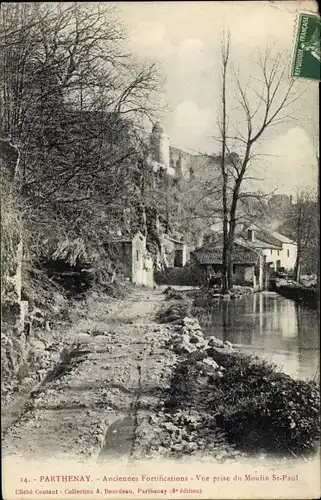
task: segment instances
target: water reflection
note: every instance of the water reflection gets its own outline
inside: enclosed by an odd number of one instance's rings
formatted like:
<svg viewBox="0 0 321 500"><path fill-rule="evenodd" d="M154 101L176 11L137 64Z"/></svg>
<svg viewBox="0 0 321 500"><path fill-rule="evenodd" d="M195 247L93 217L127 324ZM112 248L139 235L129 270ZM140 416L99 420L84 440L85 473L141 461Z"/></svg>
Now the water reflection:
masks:
<svg viewBox="0 0 321 500"><path fill-rule="evenodd" d="M319 375L318 363L320 350L318 320L317 312L298 305L293 301L284 298L272 292L264 292L251 295L247 295L236 301L222 301L205 317L199 319L207 335L214 335L223 340L228 340L234 344L242 345L242 349L257 354L274 363L282 370L292 376L304 379L312 379Z"/></svg>

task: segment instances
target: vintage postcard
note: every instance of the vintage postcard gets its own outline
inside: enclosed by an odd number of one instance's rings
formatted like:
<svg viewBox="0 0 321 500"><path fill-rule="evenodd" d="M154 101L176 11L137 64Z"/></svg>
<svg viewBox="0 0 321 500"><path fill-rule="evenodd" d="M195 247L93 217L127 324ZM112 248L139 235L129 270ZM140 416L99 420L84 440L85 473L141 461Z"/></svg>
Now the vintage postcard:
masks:
<svg viewBox="0 0 321 500"><path fill-rule="evenodd" d="M316 1L2 2L0 10L1 222L1 312L2 492L4 500L159 499L315 499L320 497L319 178L319 145L320 19Z"/></svg>

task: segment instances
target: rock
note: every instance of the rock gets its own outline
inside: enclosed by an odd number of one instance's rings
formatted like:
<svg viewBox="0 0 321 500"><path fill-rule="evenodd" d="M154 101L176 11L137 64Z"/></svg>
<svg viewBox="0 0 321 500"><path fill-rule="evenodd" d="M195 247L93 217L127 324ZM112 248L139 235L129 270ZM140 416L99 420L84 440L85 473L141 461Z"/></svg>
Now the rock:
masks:
<svg viewBox="0 0 321 500"><path fill-rule="evenodd" d="M197 319L195 318L184 317L184 318L182 321L183 326L187 327L190 330L201 330L201 328Z"/></svg>
<svg viewBox="0 0 321 500"><path fill-rule="evenodd" d="M197 344L193 344L199 349L204 349L208 347L207 341L205 339L199 338L199 342Z"/></svg>
<svg viewBox="0 0 321 500"><path fill-rule="evenodd" d="M178 354L190 354L197 350L197 348L193 345L188 342L184 341L175 346L175 352Z"/></svg>
<svg viewBox="0 0 321 500"><path fill-rule="evenodd" d="M198 344L200 341L200 337L197 336L192 334L190 337L190 343L194 344Z"/></svg>
<svg viewBox="0 0 321 500"><path fill-rule="evenodd" d="M199 338L204 338L204 335L199 325L198 328L193 329L189 329L189 334Z"/></svg>
<svg viewBox="0 0 321 500"><path fill-rule="evenodd" d="M181 334L180 341L189 342L190 342L190 335L188 334L183 334L182 336Z"/></svg>
<svg viewBox="0 0 321 500"><path fill-rule="evenodd" d="M197 320L194 318L192 318L185 316L182 321L183 324L186 325L194 324Z"/></svg>
<svg viewBox="0 0 321 500"><path fill-rule="evenodd" d="M191 452L197 450L198 448L197 444L194 442L190 442L185 444L185 448L186 450Z"/></svg>
<svg viewBox="0 0 321 500"><path fill-rule="evenodd" d="M205 358L207 357L207 353L205 349L201 349L197 350L197 349L193 352L192 352L190 357L195 360L197 361L201 361Z"/></svg>
<svg viewBox="0 0 321 500"><path fill-rule="evenodd" d="M219 339L218 339L214 336L209 336L211 337L207 337L207 341L209 346L214 347L224 347L224 342Z"/></svg>
<svg viewBox="0 0 321 500"><path fill-rule="evenodd" d="M226 346L230 348L233 348L233 344L230 342L229 341L225 341L224 344Z"/></svg>
<svg viewBox="0 0 321 500"><path fill-rule="evenodd" d="M30 346L35 349L44 350L45 350L46 346L46 345L43 341L39 340L34 340L30 342Z"/></svg>
<svg viewBox="0 0 321 500"><path fill-rule="evenodd" d="M177 428L172 422L166 422L164 423L163 423L162 427L169 431L170 432L174 432L178 429Z"/></svg>
<svg viewBox="0 0 321 500"><path fill-rule="evenodd" d="M208 357L207 356L204 360L203 358L203 363L216 369L220 368L219 367L218 363L215 362L212 358Z"/></svg>
<svg viewBox="0 0 321 500"><path fill-rule="evenodd" d="M224 346L223 348L217 348L211 347L207 349L206 350L207 356L213 359L220 365L224 366L227 357L233 356L234 354L230 348Z"/></svg>
<svg viewBox="0 0 321 500"><path fill-rule="evenodd" d="M173 451L182 451L184 448L184 444L180 443L178 443L176 444L171 447L172 452Z"/></svg>

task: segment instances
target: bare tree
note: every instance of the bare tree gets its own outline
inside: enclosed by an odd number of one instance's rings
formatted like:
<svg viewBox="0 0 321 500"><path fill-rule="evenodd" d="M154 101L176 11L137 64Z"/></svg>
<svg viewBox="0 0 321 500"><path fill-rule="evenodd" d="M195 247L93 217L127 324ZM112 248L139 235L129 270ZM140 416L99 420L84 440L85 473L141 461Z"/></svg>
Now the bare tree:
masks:
<svg viewBox="0 0 321 500"><path fill-rule="evenodd" d="M42 251L40 240L74 238L82 237L91 242L99 242L100 235L112 226L120 225L124 204L132 208L140 195L136 190L134 181L142 146L144 120L155 120L159 106L156 97L161 89L162 82L155 64L139 61L129 52L125 30L115 7L110 4L69 2L65 3L11 3L1 4L0 24L0 136L9 141L19 152L21 195L24 199L24 216L32 230L31 248L35 245Z"/></svg>
<svg viewBox="0 0 321 500"><path fill-rule="evenodd" d="M222 100L220 131L222 140L221 151L221 161L222 191L223 219L223 251L222 255L223 273L223 291L227 290L231 287L230 265L233 241L231 241L230 235L228 197L228 188L229 182L228 175L228 171L226 159L227 147L228 118L227 113L227 89L226 91L228 66L230 54L230 33L228 33L227 39L222 41L222 49L221 53L222 61L222 80L221 84L222 88L221 102Z"/></svg>
<svg viewBox="0 0 321 500"><path fill-rule="evenodd" d="M83 139L89 135L94 136L91 142L96 150L96 159L101 158L97 153L101 147L98 143L98 132L101 144L108 117L112 117L112 140L119 132L119 126L116 135L114 115L122 116L124 120L130 120L132 129L145 117L152 118L156 115L153 94L159 90L160 82L155 64L141 64L128 53L125 44L126 36L114 6L101 4L83 4L72 2L67 4L25 3L4 4L1 10L1 33L0 37L1 55L1 135L11 140L21 151L21 165L23 172L23 183L29 188L36 185L38 195L44 186L44 200L56 193L58 186L66 186L76 176L88 174L89 167L88 156L81 161L85 148L84 142L80 140L81 130L77 130L77 138L71 134L66 125L68 119L73 130L75 117L71 117L73 111L77 112L78 128L83 127ZM53 151L52 142L46 143L48 133L54 138L56 151L60 140L71 149L78 162L77 167L69 161L59 161L59 171L52 167L49 176L47 170L39 171L41 164L45 163L39 152L47 153L48 147ZM125 150L121 144L122 154L115 154L116 149L110 140L107 165L120 164ZM95 122L92 132L86 125L87 116L100 111L100 129ZM29 155L29 148L37 135L42 140L37 145L38 154ZM93 165L94 170L101 169L102 161ZM132 140L129 154L132 155Z"/></svg>
<svg viewBox="0 0 321 500"><path fill-rule="evenodd" d="M240 201L244 201L250 198L260 198L257 193L244 191L244 187L247 181L256 181L260 179L249 171L253 166L253 160L262 156L253 149L269 129L289 119L288 109L290 105L298 99L299 95L295 92L293 82L285 83L286 69L281 63L281 54L273 55L271 50L267 49L264 55L259 53L257 63L259 74L258 78L250 78L246 85L242 84L239 74L234 71L233 78L235 89L232 96L228 95L227 86L229 80L231 44L230 33L222 39L221 113L218 121L219 127L219 140L221 144L221 171L223 214L223 282L225 291L233 287L233 248L238 220L238 210ZM233 115L230 104L235 97L238 105L237 113L242 113L243 117L239 125Z"/></svg>

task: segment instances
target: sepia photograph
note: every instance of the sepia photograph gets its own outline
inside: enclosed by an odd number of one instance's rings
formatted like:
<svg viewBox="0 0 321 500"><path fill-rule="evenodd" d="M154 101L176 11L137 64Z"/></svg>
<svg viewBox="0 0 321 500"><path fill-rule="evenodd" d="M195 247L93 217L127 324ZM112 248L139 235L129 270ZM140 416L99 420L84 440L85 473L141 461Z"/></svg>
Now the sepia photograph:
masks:
<svg viewBox="0 0 321 500"><path fill-rule="evenodd" d="M5 500L64 499L231 499L316 499L320 497L320 359L319 302L320 279L319 158L319 85L321 78L321 25L317 2L311 0L244 1L0 2L1 301L1 349L2 495Z"/></svg>

